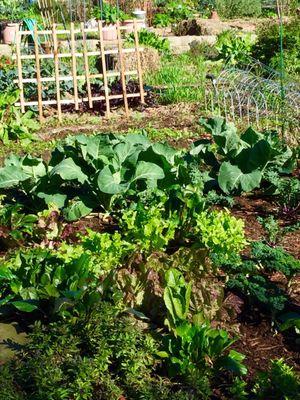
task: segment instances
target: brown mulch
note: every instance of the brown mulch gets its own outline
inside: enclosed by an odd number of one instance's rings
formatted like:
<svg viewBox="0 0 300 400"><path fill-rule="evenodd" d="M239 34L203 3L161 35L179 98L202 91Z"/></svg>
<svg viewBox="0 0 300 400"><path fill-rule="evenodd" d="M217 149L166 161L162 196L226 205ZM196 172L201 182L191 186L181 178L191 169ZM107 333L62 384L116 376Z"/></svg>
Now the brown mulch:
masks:
<svg viewBox="0 0 300 400"><path fill-rule="evenodd" d="M273 199L268 197L262 198L250 196L235 197L235 205L232 210L233 215L244 220L246 237L250 240L254 241L263 239L265 235L264 230L261 225L257 220L258 217L267 217L273 215L275 219L278 219L280 227L284 227L290 224L296 223L300 218L299 213L291 216L289 219L279 213L278 206L275 204ZM300 260L300 230L299 230L283 235L279 240L278 245L282 247L296 258Z"/></svg>
<svg viewBox="0 0 300 400"><path fill-rule="evenodd" d="M264 320L258 323L254 322L243 322L240 326L240 338L233 346L234 349L246 355L245 363L248 369L250 379L259 371L266 370L270 364L270 360L284 358L285 362L300 372L300 351L288 343L293 343L292 341L288 341L282 333L277 333L272 330L269 321Z"/></svg>

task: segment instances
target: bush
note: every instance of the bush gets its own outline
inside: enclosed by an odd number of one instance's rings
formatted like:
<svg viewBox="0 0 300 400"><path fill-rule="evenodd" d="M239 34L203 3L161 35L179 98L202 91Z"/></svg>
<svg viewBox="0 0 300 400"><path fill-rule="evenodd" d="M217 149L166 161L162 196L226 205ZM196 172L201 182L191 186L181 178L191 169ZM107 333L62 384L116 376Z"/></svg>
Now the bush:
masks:
<svg viewBox="0 0 300 400"><path fill-rule="evenodd" d="M217 42L215 47L219 53L219 57L223 59L228 63L233 65L250 62L249 61L253 44L253 41L250 34L246 35L242 35L238 33L231 30L227 30L219 34L217 38Z"/></svg>
<svg viewBox="0 0 300 400"><path fill-rule="evenodd" d="M244 17L256 17L262 14L262 7L261 0L251 0L253 1L245 0L217 0L217 10L220 15L225 18Z"/></svg>
<svg viewBox="0 0 300 400"><path fill-rule="evenodd" d="M253 48L253 56L262 62L275 68L279 68L280 64L279 37L279 28L278 24L275 20L273 23L269 22L260 26L257 31L257 39L256 44ZM284 25L283 47L285 52L284 56L285 62L285 68L288 73L297 76L300 72L300 32L299 28L300 18L296 18Z"/></svg>

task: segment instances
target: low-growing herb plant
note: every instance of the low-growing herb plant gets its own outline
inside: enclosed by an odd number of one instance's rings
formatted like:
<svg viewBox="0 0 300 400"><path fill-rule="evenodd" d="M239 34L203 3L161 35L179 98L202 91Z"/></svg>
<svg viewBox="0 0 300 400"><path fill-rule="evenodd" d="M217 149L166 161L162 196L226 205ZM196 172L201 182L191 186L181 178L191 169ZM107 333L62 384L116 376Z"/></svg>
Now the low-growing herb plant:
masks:
<svg viewBox="0 0 300 400"><path fill-rule="evenodd" d="M157 34L146 29L141 29L138 34L139 40L140 45L151 47L159 51L159 53L167 55L170 53L170 44L168 39L167 38L163 38L158 35ZM128 44L134 44L134 39L135 41L134 34L132 33L128 35L127 34L126 40Z"/></svg>

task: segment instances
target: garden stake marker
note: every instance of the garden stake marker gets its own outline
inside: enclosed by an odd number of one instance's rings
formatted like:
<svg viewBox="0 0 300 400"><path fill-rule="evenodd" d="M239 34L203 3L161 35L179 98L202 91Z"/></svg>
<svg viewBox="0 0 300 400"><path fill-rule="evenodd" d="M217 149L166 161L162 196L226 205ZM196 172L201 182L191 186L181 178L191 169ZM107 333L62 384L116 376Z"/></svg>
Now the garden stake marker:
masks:
<svg viewBox="0 0 300 400"><path fill-rule="evenodd" d="M24 113L25 113L25 109L24 102L25 102L24 95L24 89L22 73L21 51L21 41L20 34L19 30L17 30L16 35L16 49L17 59L18 77L20 94L20 98L21 112Z"/></svg>
<svg viewBox="0 0 300 400"><path fill-rule="evenodd" d="M110 107L109 94L109 90L107 74L106 62L105 53L105 49L103 37L103 28L102 21L98 20L98 27L100 43L100 52L102 65L102 69L104 85L105 96L106 108L106 116L109 117L110 115Z"/></svg>
<svg viewBox="0 0 300 400"><path fill-rule="evenodd" d="M120 67L120 71L122 87L124 101L125 109L125 113L127 117L129 116L128 101L127 96L126 81L124 63L123 51L122 44L122 40L120 27L120 23L121 22L117 21L117 27L118 43L119 55Z"/></svg>
<svg viewBox="0 0 300 400"><path fill-rule="evenodd" d="M57 34L56 29L56 24L53 24L53 36L54 56L55 74L56 88L57 108L59 121L63 120L62 119L61 106L60 85L59 68L58 46Z"/></svg>
<svg viewBox="0 0 300 400"><path fill-rule="evenodd" d="M39 119L41 123L43 119L42 98L42 85L41 80L40 59L39 51L38 36L38 29L37 25L35 25L34 30L34 47L35 51L36 71L37 90L38 94L38 101ZM21 39L19 34L17 38Z"/></svg>
<svg viewBox="0 0 300 400"><path fill-rule="evenodd" d="M81 24L81 28L83 44L83 49L84 63L86 79L87 88L88 98L89 108L93 109L93 104L91 88L90 77L89 63L87 47L86 36L84 25L83 21Z"/></svg>
<svg viewBox="0 0 300 400"><path fill-rule="evenodd" d="M77 65L76 58L75 54L76 50L75 36L74 29L74 24L75 23L71 22L70 32L71 36L71 44L72 64L72 72L73 78L74 92L74 96L75 110L79 110L78 94L77 69Z"/></svg>

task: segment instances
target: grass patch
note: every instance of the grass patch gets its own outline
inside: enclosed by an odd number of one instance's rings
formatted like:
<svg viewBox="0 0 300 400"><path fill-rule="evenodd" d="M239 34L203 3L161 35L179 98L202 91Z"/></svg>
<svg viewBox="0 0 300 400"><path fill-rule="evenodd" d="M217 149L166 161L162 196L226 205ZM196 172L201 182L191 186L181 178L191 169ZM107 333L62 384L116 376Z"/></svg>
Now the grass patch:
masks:
<svg viewBox="0 0 300 400"><path fill-rule="evenodd" d="M158 87L158 91L160 95L160 102L163 104L167 104L183 102L200 102L204 99L206 68L204 59L201 57L194 57L189 53L185 53L180 55L174 55L171 57L164 57L162 60L162 66L160 70L146 74L145 79L146 84L150 86Z"/></svg>

